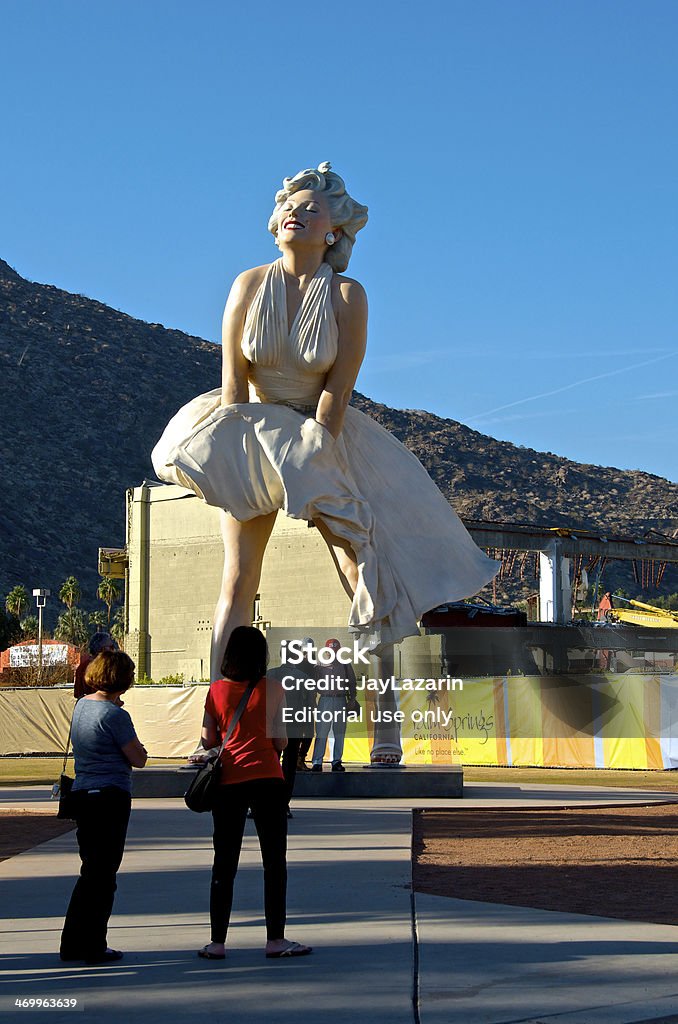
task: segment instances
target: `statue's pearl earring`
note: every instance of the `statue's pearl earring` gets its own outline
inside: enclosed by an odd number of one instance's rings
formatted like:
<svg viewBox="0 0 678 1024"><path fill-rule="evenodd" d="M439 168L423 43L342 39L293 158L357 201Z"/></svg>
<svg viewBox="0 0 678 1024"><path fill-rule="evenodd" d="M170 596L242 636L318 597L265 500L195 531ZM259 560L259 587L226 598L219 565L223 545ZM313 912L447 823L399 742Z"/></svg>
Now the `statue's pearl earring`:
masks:
<svg viewBox="0 0 678 1024"><path fill-rule="evenodd" d="M332 232L328 232L325 237L326 244L329 246L334 245L336 240L334 235Z"/></svg>

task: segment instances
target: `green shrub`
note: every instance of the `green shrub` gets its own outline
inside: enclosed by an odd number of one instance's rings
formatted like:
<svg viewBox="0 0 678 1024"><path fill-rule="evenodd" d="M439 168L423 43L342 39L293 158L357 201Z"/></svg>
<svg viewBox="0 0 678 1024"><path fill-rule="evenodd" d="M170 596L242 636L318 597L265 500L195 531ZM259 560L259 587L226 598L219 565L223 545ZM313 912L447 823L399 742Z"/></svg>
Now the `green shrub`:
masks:
<svg viewBox="0 0 678 1024"><path fill-rule="evenodd" d="M140 686L154 686L158 685L177 686L182 686L184 683L184 677L183 673L177 673L168 675L161 678L157 681L145 675L138 678L135 685Z"/></svg>
<svg viewBox="0 0 678 1024"><path fill-rule="evenodd" d="M177 673L162 677L159 681L159 685L182 686L184 682L184 673Z"/></svg>

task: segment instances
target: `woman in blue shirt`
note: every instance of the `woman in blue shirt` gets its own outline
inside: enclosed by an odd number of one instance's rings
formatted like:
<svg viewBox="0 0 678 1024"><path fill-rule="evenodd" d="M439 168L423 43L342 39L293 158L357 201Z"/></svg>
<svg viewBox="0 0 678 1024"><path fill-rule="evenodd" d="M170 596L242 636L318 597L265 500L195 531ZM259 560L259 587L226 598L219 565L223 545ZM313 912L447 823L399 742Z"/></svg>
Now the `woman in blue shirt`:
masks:
<svg viewBox="0 0 678 1024"><path fill-rule="evenodd" d="M63 961L84 961L88 964L99 964L122 959L123 953L107 947L107 929L116 889L116 875L122 859L131 805L131 787L132 767L144 768L148 754L137 737L130 715L123 708L121 697L133 683L135 665L127 655L119 651L102 651L88 666L85 678L91 692L79 700L74 709L71 734L75 760L75 779L72 790L77 824L77 838L82 865L80 875L71 897L61 938L60 955Z"/></svg>

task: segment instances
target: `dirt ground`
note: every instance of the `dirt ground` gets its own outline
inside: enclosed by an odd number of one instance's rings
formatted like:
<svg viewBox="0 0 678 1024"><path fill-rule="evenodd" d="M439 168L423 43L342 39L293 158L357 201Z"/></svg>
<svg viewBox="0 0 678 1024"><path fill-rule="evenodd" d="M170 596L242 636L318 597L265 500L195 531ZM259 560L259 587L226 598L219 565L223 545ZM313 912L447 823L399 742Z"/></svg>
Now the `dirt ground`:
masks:
<svg viewBox="0 0 678 1024"><path fill-rule="evenodd" d="M468 809L414 812L413 877L415 891L449 897L657 923L678 924L678 803L666 805L521 809Z"/></svg>
<svg viewBox="0 0 678 1024"><path fill-rule="evenodd" d="M53 811L40 812L5 810L0 811L0 861L7 859L35 846L75 828L75 822L56 819L56 805Z"/></svg>

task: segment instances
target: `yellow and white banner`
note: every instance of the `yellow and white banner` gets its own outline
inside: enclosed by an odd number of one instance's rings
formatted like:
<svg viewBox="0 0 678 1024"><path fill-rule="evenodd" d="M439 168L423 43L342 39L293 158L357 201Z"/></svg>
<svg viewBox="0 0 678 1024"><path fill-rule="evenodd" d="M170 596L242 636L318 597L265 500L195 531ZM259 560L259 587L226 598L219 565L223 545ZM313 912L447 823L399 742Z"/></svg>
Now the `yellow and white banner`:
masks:
<svg viewBox="0 0 678 1024"><path fill-rule="evenodd" d="M394 705L400 713L404 764L414 765L439 764L647 769L678 768L678 675L600 674L593 676L510 676L464 680L463 689L424 691L399 690ZM123 697L138 734L153 758L184 758L194 751L198 743L206 693L206 685L135 687ZM74 701L70 690L51 688L0 689L0 756L63 753ZM380 706L377 696L364 691L360 696L361 721L348 724L343 760L349 762L367 763Z"/></svg>

